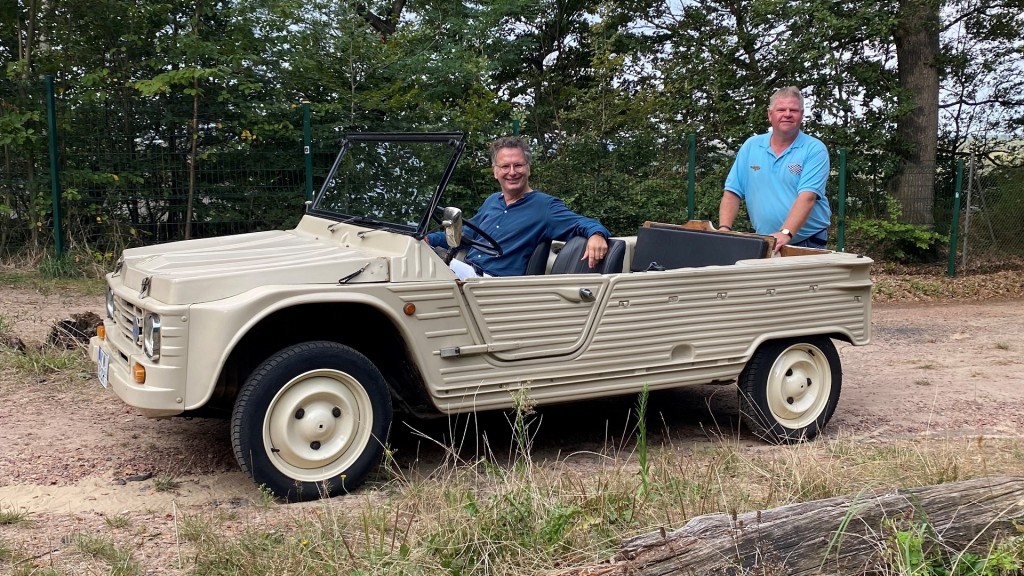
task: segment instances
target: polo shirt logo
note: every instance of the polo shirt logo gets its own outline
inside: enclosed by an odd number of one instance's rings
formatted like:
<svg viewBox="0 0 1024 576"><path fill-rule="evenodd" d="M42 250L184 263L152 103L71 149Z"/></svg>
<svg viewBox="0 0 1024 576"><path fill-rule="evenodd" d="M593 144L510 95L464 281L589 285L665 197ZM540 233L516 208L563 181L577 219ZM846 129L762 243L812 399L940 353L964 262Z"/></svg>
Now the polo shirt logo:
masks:
<svg viewBox="0 0 1024 576"><path fill-rule="evenodd" d="M762 168L758 165L752 165L751 164L750 169L754 171L758 171Z"/></svg>
<svg viewBox="0 0 1024 576"><path fill-rule="evenodd" d="M800 175L802 172L802 165L800 164L790 164L787 168L792 174L796 175Z"/></svg>

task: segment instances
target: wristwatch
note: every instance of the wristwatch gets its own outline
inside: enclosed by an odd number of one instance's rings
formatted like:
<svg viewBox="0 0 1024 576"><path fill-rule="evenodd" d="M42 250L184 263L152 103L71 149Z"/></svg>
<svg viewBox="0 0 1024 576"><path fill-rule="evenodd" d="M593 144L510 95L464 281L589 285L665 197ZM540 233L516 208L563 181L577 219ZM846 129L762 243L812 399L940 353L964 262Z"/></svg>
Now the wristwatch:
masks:
<svg viewBox="0 0 1024 576"><path fill-rule="evenodd" d="M791 232L788 228L784 228L780 230L780 234L781 233L787 236L791 239L793 238L793 234Z"/></svg>

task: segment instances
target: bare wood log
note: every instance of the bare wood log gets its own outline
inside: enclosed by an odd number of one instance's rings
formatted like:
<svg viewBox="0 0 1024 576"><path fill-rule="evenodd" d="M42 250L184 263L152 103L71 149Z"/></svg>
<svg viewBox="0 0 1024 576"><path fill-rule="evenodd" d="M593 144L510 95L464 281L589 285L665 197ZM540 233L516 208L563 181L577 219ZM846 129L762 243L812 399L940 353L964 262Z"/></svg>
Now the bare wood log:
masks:
<svg viewBox="0 0 1024 576"><path fill-rule="evenodd" d="M826 499L735 515L715 514L693 518L680 529L643 535L623 542L619 554L600 564L558 571L557 576L640 576L706 574L776 574L799 575L824 574L865 574L882 561L886 539L896 531L925 526L925 547L938 546L950 555L969 550L983 556L994 538L1018 536L1024 528L1024 477L992 477L911 489L902 489Z"/></svg>

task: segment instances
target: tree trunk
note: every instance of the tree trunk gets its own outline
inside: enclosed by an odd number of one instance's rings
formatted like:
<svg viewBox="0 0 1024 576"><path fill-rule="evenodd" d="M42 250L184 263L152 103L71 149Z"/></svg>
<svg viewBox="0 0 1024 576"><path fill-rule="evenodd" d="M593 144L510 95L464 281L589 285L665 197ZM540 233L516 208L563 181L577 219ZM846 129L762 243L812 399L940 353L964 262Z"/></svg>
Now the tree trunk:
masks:
<svg viewBox="0 0 1024 576"><path fill-rule="evenodd" d="M732 515L718 514L695 517L679 530L647 534L624 542L619 553L601 564L558 571L556 576L649 576L671 574L785 574L790 575L839 574L862 575L885 563L888 544L896 533L921 535L924 554L941 551L949 556L968 550L986 558L989 544L998 537L1011 538L1019 534L1017 526L1024 512L1024 477L992 477L905 490L895 490L788 505L776 509Z"/></svg>
<svg viewBox="0 0 1024 576"><path fill-rule="evenodd" d="M893 193L902 206L904 223L933 226L934 184L938 131L939 82L938 68L940 19L938 0L899 0L899 21L894 34L901 108L907 111L897 120L897 135L902 148L902 166L893 183Z"/></svg>

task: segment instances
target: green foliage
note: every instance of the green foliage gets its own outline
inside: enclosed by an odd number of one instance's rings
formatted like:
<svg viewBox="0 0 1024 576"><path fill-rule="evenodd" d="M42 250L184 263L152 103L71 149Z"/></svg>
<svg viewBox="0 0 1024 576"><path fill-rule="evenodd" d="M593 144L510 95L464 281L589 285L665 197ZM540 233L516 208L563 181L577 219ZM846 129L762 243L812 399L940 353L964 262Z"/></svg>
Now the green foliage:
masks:
<svg viewBox="0 0 1024 576"><path fill-rule="evenodd" d="M886 4L804 0L781 11L776 0L665 2L650 0L505 0L481 3L432 0L394 4L283 0L199 3L180 0L144 3L109 0L100 11L87 2L68 2L55 9L36 8L34 37L24 29L31 3L0 12L0 55L9 56L0 75L0 250L46 247L53 229L43 74L55 76L65 233L104 262L127 246L196 237L291 227L300 216L306 192L300 102L310 102L314 188L322 182L343 131L461 130L469 134L466 163L454 176L445 202L470 209L496 188L481 151L493 137L512 132L514 121L536 146L535 186L565 199L572 208L601 219L615 234L632 234L644 220L679 222L686 218L687 134L698 135L696 218L714 219L730 154L752 133L765 131L767 97L776 87L796 83L808 94L807 131L824 139L830 150L848 149L850 216L884 219L886 194L906 146L894 137L902 90L892 43L899 13ZM961 150L968 138L975 149L991 152L1021 134L1020 103L1011 98L1024 84L1017 68L1022 12L1016 2L975 10L961 1L942 2L942 17L955 22L942 37L942 149ZM1012 183L996 204L1021 197Z"/></svg>
<svg viewBox="0 0 1024 576"><path fill-rule="evenodd" d="M938 258L940 249L947 238L923 227L889 220L865 219L849 221L846 234L847 244L846 251L862 253L875 259L893 262L930 262Z"/></svg>
<svg viewBox="0 0 1024 576"><path fill-rule="evenodd" d="M50 280L55 279L83 277L83 271L78 258L72 255L64 255L60 257L46 256L40 262L38 268L39 273L42 278Z"/></svg>
<svg viewBox="0 0 1024 576"><path fill-rule="evenodd" d="M942 547L931 526L926 523L918 523L895 531L890 541L889 558L898 574L921 576L1007 576L1018 574L1024 565L1024 537L1000 541L985 557L969 551L948 551Z"/></svg>
<svg viewBox="0 0 1024 576"><path fill-rule="evenodd" d="M20 112L8 111L0 108L0 146L20 147L41 137L35 128L41 121L40 114L36 112Z"/></svg>

